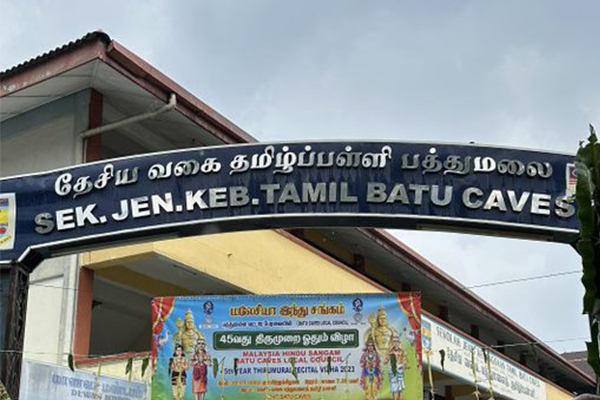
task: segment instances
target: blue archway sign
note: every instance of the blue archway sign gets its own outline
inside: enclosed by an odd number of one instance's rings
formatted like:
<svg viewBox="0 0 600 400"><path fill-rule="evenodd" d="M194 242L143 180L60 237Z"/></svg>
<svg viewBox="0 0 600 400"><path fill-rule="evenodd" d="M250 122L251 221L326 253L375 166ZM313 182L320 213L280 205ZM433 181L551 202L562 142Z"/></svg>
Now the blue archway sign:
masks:
<svg viewBox="0 0 600 400"><path fill-rule="evenodd" d="M575 187L574 156L490 146L386 142L312 142L218 146L142 155L75 166L37 174L5 178L0 181L0 263L20 262L35 266L42 258L79 251L89 246L160 237L176 237L228 231L291 227L360 226L412 229L446 229L574 243L578 230L575 205L570 200Z"/></svg>

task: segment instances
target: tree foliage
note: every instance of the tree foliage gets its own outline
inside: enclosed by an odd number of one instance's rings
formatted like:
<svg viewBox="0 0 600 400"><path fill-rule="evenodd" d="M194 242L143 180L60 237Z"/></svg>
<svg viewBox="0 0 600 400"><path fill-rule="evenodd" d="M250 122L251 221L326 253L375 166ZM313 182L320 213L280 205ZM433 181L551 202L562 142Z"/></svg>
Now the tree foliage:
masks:
<svg viewBox="0 0 600 400"><path fill-rule="evenodd" d="M600 275L598 271L600 267L600 145L594 127L590 125L590 134L587 143L580 144L576 159L577 182L576 191L576 198L578 206L578 217L580 221L580 233L576 248L582 259L583 273L582 280L585 290L583 302L583 313L589 316L591 335L591 342L587 342L588 362L595 372L596 376L600 376L600 355L599 351L600 317Z"/></svg>

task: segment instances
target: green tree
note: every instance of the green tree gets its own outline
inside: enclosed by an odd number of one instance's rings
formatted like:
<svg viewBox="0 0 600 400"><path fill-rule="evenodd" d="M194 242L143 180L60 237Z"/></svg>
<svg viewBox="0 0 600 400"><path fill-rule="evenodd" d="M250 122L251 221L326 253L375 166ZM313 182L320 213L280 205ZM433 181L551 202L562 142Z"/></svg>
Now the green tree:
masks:
<svg viewBox="0 0 600 400"><path fill-rule="evenodd" d="M590 324L591 336L591 342L587 342L588 362L595 372L597 379L597 394L600 394L600 386L598 386L598 378L600 374L600 353L599 349L600 321L600 276L599 272L600 266L600 145L594 127L590 124L590 135L587 143L581 143L576 158L577 184L576 189L576 198L578 206L578 217L580 221L580 233L576 248L582 259L583 272L582 281L585 288L583 303L583 313L588 315Z"/></svg>

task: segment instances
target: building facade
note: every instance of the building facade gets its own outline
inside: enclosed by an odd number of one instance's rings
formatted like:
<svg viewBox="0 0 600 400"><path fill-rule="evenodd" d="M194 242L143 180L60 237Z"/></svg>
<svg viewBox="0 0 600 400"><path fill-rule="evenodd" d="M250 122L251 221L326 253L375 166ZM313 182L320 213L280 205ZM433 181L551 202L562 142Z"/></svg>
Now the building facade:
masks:
<svg viewBox="0 0 600 400"><path fill-rule="evenodd" d="M432 367L431 381L425 372L425 386L435 385L435 397L451 400L471 397L475 378L468 366L469 348L488 348L494 358L495 398L543 400L571 398L573 394L592 390L595 380L428 261L383 230L361 228L263 230L209 235L178 239L166 239L108 248L85 249L80 253L46 260L31 274L23 357L30 363L65 368L71 354L78 369L111 377L126 378L126 362L134 357L134 379L146 383L150 374L141 375L141 361L151 348L150 300L157 296L208 294L371 293L419 290L423 295L425 368ZM5 177L55 169L76 164L151 152L225 144L249 143L256 140L103 32L95 32L0 73L0 176ZM488 380L479 378L480 390L488 394ZM448 354L444 364L440 358L440 349ZM0 284L5 295L7 283L5 278Z"/></svg>

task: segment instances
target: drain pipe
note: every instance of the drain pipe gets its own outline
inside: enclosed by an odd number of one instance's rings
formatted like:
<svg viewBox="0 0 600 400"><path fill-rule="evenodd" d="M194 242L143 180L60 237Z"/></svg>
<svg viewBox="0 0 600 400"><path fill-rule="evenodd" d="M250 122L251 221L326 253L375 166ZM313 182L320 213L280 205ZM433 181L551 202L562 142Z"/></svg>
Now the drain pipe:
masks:
<svg viewBox="0 0 600 400"><path fill-rule="evenodd" d="M168 103L157 109L153 111L148 112L130 117L114 122L84 131L80 135L81 139L85 139L107 131L115 129L120 127L126 125L139 121L148 119L153 118L161 114L171 110L175 108L177 103L176 99L176 95L174 93L170 95Z"/></svg>

